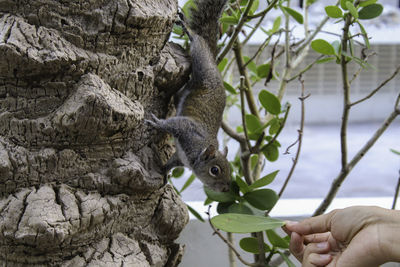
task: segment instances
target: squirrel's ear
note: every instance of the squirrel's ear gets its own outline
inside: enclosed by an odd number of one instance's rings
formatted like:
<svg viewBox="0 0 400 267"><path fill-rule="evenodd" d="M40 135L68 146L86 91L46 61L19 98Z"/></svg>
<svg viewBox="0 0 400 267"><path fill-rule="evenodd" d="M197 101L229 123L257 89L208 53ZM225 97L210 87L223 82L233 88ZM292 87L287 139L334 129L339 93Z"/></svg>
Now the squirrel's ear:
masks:
<svg viewBox="0 0 400 267"><path fill-rule="evenodd" d="M208 160L210 158L215 157L216 149L213 145L209 145L201 154L200 156L202 160Z"/></svg>
<svg viewBox="0 0 400 267"><path fill-rule="evenodd" d="M225 146L223 151L222 154L224 157L227 157L228 152L228 148L229 147Z"/></svg>

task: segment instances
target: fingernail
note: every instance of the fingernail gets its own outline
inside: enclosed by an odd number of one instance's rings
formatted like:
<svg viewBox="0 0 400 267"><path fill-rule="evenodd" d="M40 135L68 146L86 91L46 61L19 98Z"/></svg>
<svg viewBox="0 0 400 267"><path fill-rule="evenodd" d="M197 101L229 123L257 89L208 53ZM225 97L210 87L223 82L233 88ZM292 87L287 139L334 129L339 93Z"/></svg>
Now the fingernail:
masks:
<svg viewBox="0 0 400 267"><path fill-rule="evenodd" d="M319 248L323 249L327 248L328 244L327 242L319 242L321 243L317 243L316 246Z"/></svg>
<svg viewBox="0 0 400 267"><path fill-rule="evenodd" d="M321 260L327 260L331 258L331 255L329 254L318 254Z"/></svg>
<svg viewBox="0 0 400 267"><path fill-rule="evenodd" d="M298 224L298 222L294 221L285 221L285 226L291 227Z"/></svg>

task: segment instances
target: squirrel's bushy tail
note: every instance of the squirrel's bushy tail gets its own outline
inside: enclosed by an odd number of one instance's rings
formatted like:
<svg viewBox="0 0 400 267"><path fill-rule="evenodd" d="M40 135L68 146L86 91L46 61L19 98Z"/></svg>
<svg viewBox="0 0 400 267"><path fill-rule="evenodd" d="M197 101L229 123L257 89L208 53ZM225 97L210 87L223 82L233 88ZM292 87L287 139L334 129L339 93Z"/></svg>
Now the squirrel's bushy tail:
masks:
<svg viewBox="0 0 400 267"><path fill-rule="evenodd" d="M189 25L190 29L205 39L215 57L217 50L217 43L219 35L219 19L224 9L225 5L228 0L193 0L195 7L190 8L191 20L190 18Z"/></svg>

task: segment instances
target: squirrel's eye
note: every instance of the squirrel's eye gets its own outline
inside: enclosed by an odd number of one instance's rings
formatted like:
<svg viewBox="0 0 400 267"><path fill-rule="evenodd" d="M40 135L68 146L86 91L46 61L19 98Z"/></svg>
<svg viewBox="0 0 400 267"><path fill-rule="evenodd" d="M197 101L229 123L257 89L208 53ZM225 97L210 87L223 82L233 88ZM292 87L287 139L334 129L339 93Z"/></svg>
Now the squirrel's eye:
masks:
<svg viewBox="0 0 400 267"><path fill-rule="evenodd" d="M220 172L220 168L218 166L214 166L212 167L211 167L209 171L210 175L214 176L218 176Z"/></svg>

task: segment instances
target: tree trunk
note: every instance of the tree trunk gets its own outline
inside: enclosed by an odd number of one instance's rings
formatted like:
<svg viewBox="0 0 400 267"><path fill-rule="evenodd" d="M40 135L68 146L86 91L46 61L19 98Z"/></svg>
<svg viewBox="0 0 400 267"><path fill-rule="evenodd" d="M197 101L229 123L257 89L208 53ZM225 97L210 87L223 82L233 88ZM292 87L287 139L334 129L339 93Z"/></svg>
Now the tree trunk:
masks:
<svg viewBox="0 0 400 267"><path fill-rule="evenodd" d="M187 208L169 185L165 186L159 168L172 151L168 136L157 134L144 124L144 118L153 113L161 117L170 111L169 96L185 83L188 76L189 62L180 48L167 42L177 11L177 0L76 0L66 1L44 0L0 0L0 228L0 266L176 266L183 251L174 241L188 221Z"/></svg>

